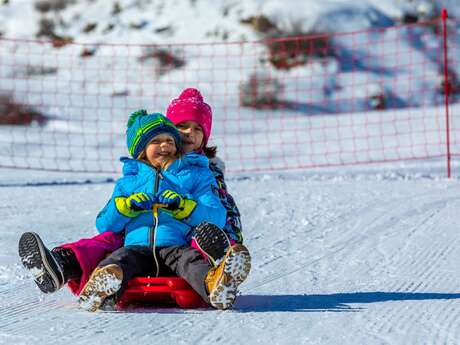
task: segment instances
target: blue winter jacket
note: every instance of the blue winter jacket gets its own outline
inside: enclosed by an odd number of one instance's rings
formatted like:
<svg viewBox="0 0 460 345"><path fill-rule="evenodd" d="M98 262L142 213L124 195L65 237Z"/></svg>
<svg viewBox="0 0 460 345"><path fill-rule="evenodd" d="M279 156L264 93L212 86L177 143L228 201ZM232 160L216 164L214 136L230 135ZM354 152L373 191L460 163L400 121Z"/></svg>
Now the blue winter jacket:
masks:
<svg viewBox="0 0 460 345"><path fill-rule="evenodd" d="M217 189L217 185L212 173L209 169L209 161L204 155L190 153L175 161L165 170L158 172L151 166L141 161L122 157L123 167L123 176L116 183L112 197L104 208L99 213L96 220L96 227L100 233L107 231L118 232L125 231L125 246L130 245L152 246L151 230L155 223L152 211L146 211L133 218L128 217L120 213L115 205L115 197L127 197L137 192L144 192L155 193L155 181L157 180L158 186L156 195L161 194L164 190L169 189L197 202L196 206L188 218L180 220L175 219L168 210L160 209L158 215L159 219L155 237L155 247L189 245L191 238L191 228L203 221L211 222L220 227L224 227L226 220L226 211L219 199Z"/></svg>

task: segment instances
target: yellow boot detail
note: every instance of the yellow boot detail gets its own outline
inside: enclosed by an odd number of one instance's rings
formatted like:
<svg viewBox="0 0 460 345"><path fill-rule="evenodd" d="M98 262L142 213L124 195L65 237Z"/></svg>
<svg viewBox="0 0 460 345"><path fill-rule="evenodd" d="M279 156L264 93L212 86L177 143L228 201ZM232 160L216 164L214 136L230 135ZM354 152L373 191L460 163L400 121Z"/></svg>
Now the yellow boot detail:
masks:
<svg viewBox="0 0 460 345"><path fill-rule="evenodd" d="M217 309L227 309L232 306L236 298L238 290L238 286L246 280L251 268L251 258L248 250L243 244L234 244L227 252L221 263L216 267L211 269L208 273L205 279L205 283L208 291L211 305Z"/></svg>
<svg viewBox="0 0 460 345"><path fill-rule="evenodd" d="M120 289L123 277L123 270L117 265L112 264L105 266L96 268L91 275L80 294L79 300L79 304L81 308L92 312L96 311L101 305L107 297L113 295Z"/></svg>

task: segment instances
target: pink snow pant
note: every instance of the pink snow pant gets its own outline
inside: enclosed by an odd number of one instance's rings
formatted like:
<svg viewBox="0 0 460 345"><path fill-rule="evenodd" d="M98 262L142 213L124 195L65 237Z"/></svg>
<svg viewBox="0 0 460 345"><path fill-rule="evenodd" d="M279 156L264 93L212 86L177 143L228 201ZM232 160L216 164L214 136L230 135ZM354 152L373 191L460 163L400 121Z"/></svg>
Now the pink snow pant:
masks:
<svg viewBox="0 0 460 345"><path fill-rule="evenodd" d="M105 232L88 239L81 239L75 242L62 245L60 247L71 249L74 252L82 270L82 277L78 280L69 280L68 285L70 289L75 295L79 295L89 278L93 270L97 267L98 263L108 255L123 245L124 237L122 233Z"/></svg>

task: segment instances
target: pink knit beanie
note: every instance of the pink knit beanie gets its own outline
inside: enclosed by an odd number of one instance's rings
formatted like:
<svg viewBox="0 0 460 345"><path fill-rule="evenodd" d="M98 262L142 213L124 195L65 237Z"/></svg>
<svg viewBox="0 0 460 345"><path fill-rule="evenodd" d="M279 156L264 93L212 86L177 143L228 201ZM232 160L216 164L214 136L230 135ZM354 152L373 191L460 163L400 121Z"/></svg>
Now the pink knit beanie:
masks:
<svg viewBox="0 0 460 345"><path fill-rule="evenodd" d="M179 97L171 101L166 112L166 116L176 125L182 122L189 121L194 121L200 125L203 130L204 136L204 144L206 145L211 133L212 119L212 111L209 105L205 103L201 94L196 88L188 88L183 90Z"/></svg>

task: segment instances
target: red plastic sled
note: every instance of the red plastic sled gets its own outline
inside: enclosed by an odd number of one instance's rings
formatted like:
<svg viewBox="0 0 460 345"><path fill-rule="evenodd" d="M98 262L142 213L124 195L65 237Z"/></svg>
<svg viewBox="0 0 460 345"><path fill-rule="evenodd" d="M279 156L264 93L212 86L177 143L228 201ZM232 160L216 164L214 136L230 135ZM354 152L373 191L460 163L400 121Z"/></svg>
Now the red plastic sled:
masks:
<svg viewBox="0 0 460 345"><path fill-rule="evenodd" d="M128 284L128 286L118 304L122 307L135 303L137 304L142 303L156 304L178 306L181 308L202 308L208 306L197 293L183 278L177 277L158 277L154 278L146 277L133 278Z"/></svg>

